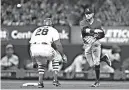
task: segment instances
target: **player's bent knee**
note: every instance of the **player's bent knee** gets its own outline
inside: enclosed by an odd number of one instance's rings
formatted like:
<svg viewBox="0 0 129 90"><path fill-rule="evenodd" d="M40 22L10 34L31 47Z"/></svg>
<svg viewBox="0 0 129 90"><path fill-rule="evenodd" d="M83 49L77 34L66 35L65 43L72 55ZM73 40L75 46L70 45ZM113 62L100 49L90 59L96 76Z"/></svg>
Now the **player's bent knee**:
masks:
<svg viewBox="0 0 129 90"><path fill-rule="evenodd" d="M100 65L100 62L96 62L95 65Z"/></svg>
<svg viewBox="0 0 129 90"><path fill-rule="evenodd" d="M100 65L95 65L95 70L100 70Z"/></svg>

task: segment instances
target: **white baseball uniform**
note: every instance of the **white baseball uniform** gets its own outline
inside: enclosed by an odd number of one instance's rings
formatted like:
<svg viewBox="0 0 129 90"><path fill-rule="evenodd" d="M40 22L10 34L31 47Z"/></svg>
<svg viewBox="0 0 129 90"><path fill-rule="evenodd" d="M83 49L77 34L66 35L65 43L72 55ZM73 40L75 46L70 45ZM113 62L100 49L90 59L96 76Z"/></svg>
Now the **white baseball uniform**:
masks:
<svg viewBox="0 0 129 90"><path fill-rule="evenodd" d="M59 39L59 35L58 31L54 28L50 26L43 26L38 28L33 32L33 33L30 41L29 41L31 45L30 48L31 53L32 57L35 57L40 56L44 58L46 59L44 60L51 60L56 57L57 53L54 49L54 48L51 47L51 44L55 41ZM37 63L41 64L43 60L43 59L39 60L38 59Z"/></svg>

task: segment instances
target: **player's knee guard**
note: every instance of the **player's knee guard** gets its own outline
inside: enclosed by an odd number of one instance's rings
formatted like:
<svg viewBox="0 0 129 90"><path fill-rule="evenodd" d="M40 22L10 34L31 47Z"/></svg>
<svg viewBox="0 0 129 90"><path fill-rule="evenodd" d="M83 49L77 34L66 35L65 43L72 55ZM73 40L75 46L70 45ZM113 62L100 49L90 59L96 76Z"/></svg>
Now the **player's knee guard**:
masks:
<svg viewBox="0 0 129 90"><path fill-rule="evenodd" d="M59 61L57 61L53 60L52 63L53 71L59 71Z"/></svg>
<svg viewBox="0 0 129 90"><path fill-rule="evenodd" d="M38 65L38 70L39 74L44 74L46 65Z"/></svg>

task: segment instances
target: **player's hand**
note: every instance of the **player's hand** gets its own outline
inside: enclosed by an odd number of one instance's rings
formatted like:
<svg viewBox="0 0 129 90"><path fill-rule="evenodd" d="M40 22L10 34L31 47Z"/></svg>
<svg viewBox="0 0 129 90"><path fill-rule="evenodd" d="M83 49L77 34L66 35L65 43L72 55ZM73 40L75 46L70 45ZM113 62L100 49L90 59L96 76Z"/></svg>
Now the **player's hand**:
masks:
<svg viewBox="0 0 129 90"><path fill-rule="evenodd" d="M104 35L104 31L100 29L95 29L94 33L94 37L97 39L99 39L103 38L105 34Z"/></svg>
<svg viewBox="0 0 129 90"><path fill-rule="evenodd" d="M62 56L62 58L64 63L67 63L67 58L65 54Z"/></svg>

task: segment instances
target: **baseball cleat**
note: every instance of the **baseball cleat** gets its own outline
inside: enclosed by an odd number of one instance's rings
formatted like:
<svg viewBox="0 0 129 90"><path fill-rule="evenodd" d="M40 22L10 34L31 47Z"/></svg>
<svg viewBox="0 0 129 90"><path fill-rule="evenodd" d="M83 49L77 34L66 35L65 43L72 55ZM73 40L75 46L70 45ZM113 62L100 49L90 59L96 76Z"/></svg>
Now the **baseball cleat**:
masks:
<svg viewBox="0 0 129 90"><path fill-rule="evenodd" d="M104 55L102 58L104 62L105 62L110 66L111 66L111 62L108 56L109 55Z"/></svg>
<svg viewBox="0 0 129 90"><path fill-rule="evenodd" d="M53 80L53 85L57 87L61 85L59 82L60 81L57 81Z"/></svg>
<svg viewBox="0 0 129 90"><path fill-rule="evenodd" d="M99 87L100 85L99 81L96 81L95 83L90 86L92 87Z"/></svg>
<svg viewBox="0 0 129 90"><path fill-rule="evenodd" d="M44 84L42 83L38 83L38 88L44 88Z"/></svg>

